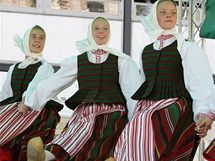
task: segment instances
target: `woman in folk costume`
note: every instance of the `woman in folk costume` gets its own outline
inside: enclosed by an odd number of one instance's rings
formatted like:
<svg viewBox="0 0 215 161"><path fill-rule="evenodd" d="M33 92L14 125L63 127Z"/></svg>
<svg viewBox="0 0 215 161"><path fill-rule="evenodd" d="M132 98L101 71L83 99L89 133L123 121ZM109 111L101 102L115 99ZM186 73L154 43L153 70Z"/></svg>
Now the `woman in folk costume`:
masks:
<svg viewBox="0 0 215 161"><path fill-rule="evenodd" d="M213 80L206 57L202 50L195 44L191 42L185 41L182 35L176 31L175 27L177 18L177 8L176 3L172 0L158 0L153 6L150 14L142 20L146 31L155 41L144 48L142 55L142 64L145 80L141 86L134 94L132 98L139 101L136 106L134 114L131 120L126 126L121 135L115 149L114 156L116 161L168 161L179 160L187 161L193 159L198 144L199 136L204 137L210 127L212 122L215 118L214 89Z"/></svg>
<svg viewBox="0 0 215 161"><path fill-rule="evenodd" d="M100 161L105 160L113 155L114 148L119 136L121 133L128 120L127 113L132 116L132 110L138 101L131 99L132 94L138 89L142 82L138 68L131 58L125 54L108 47L108 43L110 39L110 25L107 19L100 17L96 17L90 24L88 30L88 37L82 41L78 42L77 44L82 54L70 57L64 60L58 72L51 76L48 80L41 83L31 96L25 99L25 104L26 106L42 108L45 102L56 95L75 81L78 80L79 86L79 90L64 103L74 111L68 124L62 133L46 146L46 150L44 153L42 146L32 139L29 143L29 148L28 152L29 160L36 160L38 154L39 155L44 154L44 160L51 160L56 159L60 161ZM39 101L37 97L43 97ZM46 87L46 91L42 90Z"/></svg>
<svg viewBox="0 0 215 161"><path fill-rule="evenodd" d="M0 93L0 161L7 161L14 160L23 161L27 160L27 144L30 139L36 137L41 137L44 142L50 142L53 138L55 132L55 128L61 117L58 115L57 108L62 108L63 106L54 101L50 101L46 105L44 109L39 112L26 108L22 105L26 97L28 97L35 89L39 82L43 80L48 78L54 71L52 66L45 61L42 57L42 51L44 47L45 43L45 32L40 26L36 25L28 29L25 33L23 39L17 35L13 36L16 44L22 51L25 55L25 60L19 63L12 65L9 70L7 74L6 80Z"/></svg>

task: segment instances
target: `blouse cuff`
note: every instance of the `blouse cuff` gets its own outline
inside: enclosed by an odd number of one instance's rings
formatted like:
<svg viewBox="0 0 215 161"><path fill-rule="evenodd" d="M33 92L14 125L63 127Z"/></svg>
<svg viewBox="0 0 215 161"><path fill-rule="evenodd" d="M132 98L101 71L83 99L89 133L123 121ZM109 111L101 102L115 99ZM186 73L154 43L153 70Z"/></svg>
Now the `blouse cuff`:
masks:
<svg viewBox="0 0 215 161"><path fill-rule="evenodd" d="M207 113L201 113L197 114L196 118L199 119L199 118L208 117L214 121L215 121L215 111L213 110L211 110Z"/></svg>

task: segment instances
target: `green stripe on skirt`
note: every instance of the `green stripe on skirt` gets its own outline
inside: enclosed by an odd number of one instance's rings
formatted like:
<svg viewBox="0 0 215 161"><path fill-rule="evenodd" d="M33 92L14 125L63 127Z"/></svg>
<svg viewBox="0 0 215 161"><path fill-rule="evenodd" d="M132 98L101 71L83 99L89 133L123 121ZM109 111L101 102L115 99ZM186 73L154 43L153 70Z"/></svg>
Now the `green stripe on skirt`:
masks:
<svg viewBox="0 0 215 161"><path fill-rule="evenodd" d="M47 150L51 151L56 156L57 160L58 161L102 161L110 157L111 156L113 156L113 152L117 141L120 135L128 121L127 115L127 111L120 111L118 112L114 112L110 113L102 114L96 117L96 121L94 130L92 135L88 141L86 142L81 151L78 152L75 157L71 158L70 157L67 152L62 149L59 145L52 145L47 147Z"/></svg>
<svg viewBox="0 0 215 161"><path fill-rule="evenodd" d="M181 98L175 103L165 108L155 112L152 117L154 133L155 135L155 153L157 161L175 161L173 160L182 161L189 161L193 160L197 147L199 143L199 138L196 134L195 128L195 124L193 120L192 103L189 99Z"/></svg>

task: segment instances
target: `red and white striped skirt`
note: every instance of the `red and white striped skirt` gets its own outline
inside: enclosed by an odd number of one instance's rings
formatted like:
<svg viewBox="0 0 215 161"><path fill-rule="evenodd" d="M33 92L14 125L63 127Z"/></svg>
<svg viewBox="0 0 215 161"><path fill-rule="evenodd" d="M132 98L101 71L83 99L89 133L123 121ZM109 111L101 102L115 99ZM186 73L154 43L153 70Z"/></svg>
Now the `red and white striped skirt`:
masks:
<svg viewBox="0 0 215 161"><path fill-rule="evenodd" d="M118 142L115 149L114 156L117 161L153 161L157 160L168 161L184 159L185 160L192 160L193 151L195 151L197 147L195 144L197 139L196 140L195 125L193 119L192 111L191 107L191 103L187 103L185 99L173 98L156 101L148 100L143 100L139 101L132 119L126 126L119 138Z"/></svg>
<svg viewBox="0 0 215 161"><path fill-rule="evenodd" d="M30 126L35 119L39 116L40 112L38 111L30 111L25 117L17 111L18 103L14 103L12 104L6 105L4 106L0 106L0 146L2 146L20 134Z"/></svg>
<svg viewBox="0 0 215 161"><path fill-rule="evenodd" d="M49 147L53 145L57 145L61 147L68 153L71 158L75 156L83 147L85 144L90 138L93 132L95 124L96 117L102 114L105 114L120 111L125 111L125 107L122 105L108 105L102 104L84 103L86 104L82 104L75 109L67 127L65 130L50 143L47 146Z"/></svg>

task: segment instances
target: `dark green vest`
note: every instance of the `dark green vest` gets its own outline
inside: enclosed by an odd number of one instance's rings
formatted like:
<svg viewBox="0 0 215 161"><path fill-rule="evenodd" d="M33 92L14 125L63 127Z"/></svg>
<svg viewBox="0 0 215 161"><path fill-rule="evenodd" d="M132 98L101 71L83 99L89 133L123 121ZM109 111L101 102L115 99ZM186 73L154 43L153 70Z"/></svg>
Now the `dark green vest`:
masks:
<svg viewBox="0 0 215 161"><path fill-rule="evenodd" d="M151 44L145 47L142 56L143 67L146 78L146 80L142 85L136 92L132 97L133 99L138 100L144 99L159 100L167 98L182 97L190 97L189 93L188 92L185 87L183 72L182 60L180 54L177 49L177 41L175 41L175 42L159 51L153 49L153 44Z"/></svg>
<svg viewBox="0 0 215 161"><path fill-rule="evenodd" d="M11 86L13 94L13 96L6 99L0 102L0 105L5 105L16 102L21 101L22 97L22 95L27 89L28 85L32 80L37 72L38 68L43 64L40 62L39 63L33 64L28 66L27 68L23 69L19 69L18 66L21 63L16 64L13 70L11 77Z"/></svg>
<svg viewBox="0 0 215 161"><path fill-rule="evenodd" d="M122 93L119 82L118 63L118 57L111 54L110 53L106 61L100 64L96 64L89 62L88 58L87 57L87 53L84 53L78 56L78 71L77 78L79 85L79 89L73 96L68 99L65 103L70 109L75 109L75 107L84 102L89 102L87 103L93 102L97 103L114 104L125 104L126 102L124 95Z"/></svg>

